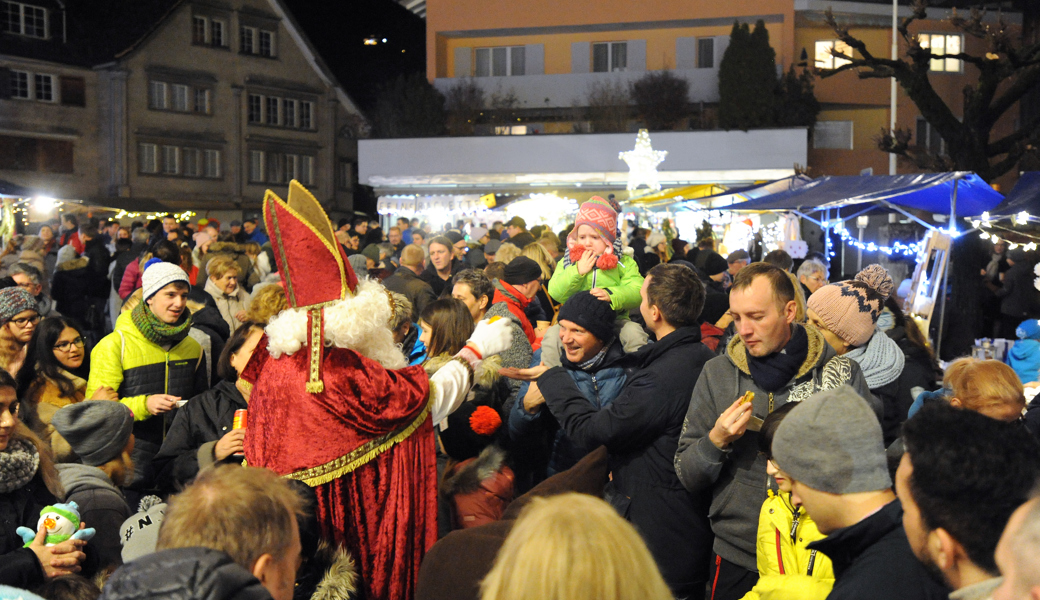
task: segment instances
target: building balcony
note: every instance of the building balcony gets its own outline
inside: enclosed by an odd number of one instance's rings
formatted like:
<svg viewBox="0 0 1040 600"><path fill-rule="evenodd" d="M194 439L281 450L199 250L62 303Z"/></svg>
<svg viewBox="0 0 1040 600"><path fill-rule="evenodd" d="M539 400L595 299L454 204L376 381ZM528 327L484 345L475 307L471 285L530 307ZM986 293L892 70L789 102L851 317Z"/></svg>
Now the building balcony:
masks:
<svg viewBox="0 0 1040 600"><path fill-rule="evenodd" d="M516 108L532 109L545 108L566 108L588 105L587 97L592 89L606 85L619 85L627 90L628 85L646 75L649 71L641 70L626 71L485 77L468 78L482 89L486 98L496 95L501 97L512 93L518 101ZM671 73L689 82L689 102L694 103L702 102L713 103L719 100L717 68L673 69ZM433 84L443 95L467 78L436 78Z"/></svg>

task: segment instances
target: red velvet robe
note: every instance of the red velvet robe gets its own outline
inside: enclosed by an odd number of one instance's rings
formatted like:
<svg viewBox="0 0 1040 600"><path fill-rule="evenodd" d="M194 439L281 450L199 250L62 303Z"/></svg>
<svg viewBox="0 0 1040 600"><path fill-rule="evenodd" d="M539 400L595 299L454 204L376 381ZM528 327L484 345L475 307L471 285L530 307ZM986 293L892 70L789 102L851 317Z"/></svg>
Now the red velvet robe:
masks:
<svg viewBox="0 0 1040 600"><path fill-rule="evenodd" d="M322 375L325 391L316 395L306 392L310 354L305 347L291 356L269 357L266 337L262 339L242 377L254 385L249 402L245 454L249 465L269 468L282 475L294 474L314 487L318 498L318 516L325 538L345 545L358 564L363 596L368 600L412 599L422 558L436 540L437 527L435 442L431 418L428 413L429 378L420 366L391 371L351 350L323 347Z"/></svg>

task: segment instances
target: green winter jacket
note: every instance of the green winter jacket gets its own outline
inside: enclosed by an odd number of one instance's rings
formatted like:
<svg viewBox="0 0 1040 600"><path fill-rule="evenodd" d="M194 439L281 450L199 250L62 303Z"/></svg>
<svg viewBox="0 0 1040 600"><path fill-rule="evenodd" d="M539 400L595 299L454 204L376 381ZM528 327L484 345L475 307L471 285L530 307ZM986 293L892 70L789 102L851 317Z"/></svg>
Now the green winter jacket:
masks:
<svg viewBox="0 0 1040 600"><path fill-rule="evenodd" d="M640 291L644 280L634 260L629 255L622 255L616 268L606 271L595 268L585 276L579 275L576 265L572 264L565 268L563 258L558 264L555 271L548 284L548 293L558 302L563 304L572 296L581 291L587 291L596 288L606 289L611 296L611 306L618 314L619 318L628 319L628 312L640 306L641 300Z"/></svg>
<svg viewBox="0 0 1040 600"><path fill-rule="evenodd" d="M146 405L147 397L154 394L168 394L188 399L206 390L206 370L202 362L203 352L198 342L188 336L168 351L146 339L134 325L129 310L118 317L113 332L100 340L91 353L91 366L87 389L89 398L100 386L108 386L117 391L121 402L132 410L136 421L145 421L151 417ZM161 442L162 432L161 419L155 419L147 434ZM135 427L135 436L140 431L141 427Z"/></svg>

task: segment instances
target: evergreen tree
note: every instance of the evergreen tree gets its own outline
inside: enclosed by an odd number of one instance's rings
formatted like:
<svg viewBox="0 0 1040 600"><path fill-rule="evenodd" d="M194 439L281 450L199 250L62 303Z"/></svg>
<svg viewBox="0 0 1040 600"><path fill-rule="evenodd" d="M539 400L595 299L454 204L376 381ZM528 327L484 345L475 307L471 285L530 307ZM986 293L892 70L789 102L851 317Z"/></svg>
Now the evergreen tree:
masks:
<svg viewBox="0 0 1040 600"><path fill-rule="evenodd" d="M781 79L777 90L776 125L780 127L787 127L806 126L811 132L821 108L819 101L815 98L812 74L807 70L803 70L801 74L797 74L793 64Z"/></svg>
<svg viewBox="0 0 1040 600"><path fill-rule="evenodd" d="M372 132L373 137L385 138L429 137L443 135L445 131L445 97L431 85L423 73L415 73L407 76L403 75L380 87L371 117L373 123Z"/></svg>
<svg viewBox="0 0 1040 600"><path fill-rule="evenodd" d="M768 32L763 21L759 19L753 31L746 24L734 23L729 46L724 54L719 66L719 123L723 129L745 129L774 126L776 121L776 95L777 85L775 52L770 45Z"/></svg>

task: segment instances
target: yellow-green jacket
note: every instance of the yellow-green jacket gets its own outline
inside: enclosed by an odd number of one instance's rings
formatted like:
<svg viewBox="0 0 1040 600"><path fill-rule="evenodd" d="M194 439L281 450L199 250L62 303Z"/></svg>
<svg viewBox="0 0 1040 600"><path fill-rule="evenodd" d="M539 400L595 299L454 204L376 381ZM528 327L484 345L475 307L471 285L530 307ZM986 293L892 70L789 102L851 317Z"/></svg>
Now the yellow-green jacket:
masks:
<svg viewBox="0 0 1040 600"><path fill-rule="evenodd" d="M639 307L641 300L640 291L644 280L634 260L629 255L622 255L616 268L608 270L594 269L584 276L579 274L576 265L572 264L564 268L563 258L558 264L548 284L548 292L551 297L562 304L578 292L599 288L607 290L611 298L611 308L617 312L620 318L627 319L629 311Z"/></svg>
<svg viewBox="0 0 1040 600"><path fill-rule="evenodd" d="M834 585L834 574L831 560L823 554L806 548L808 543L824 538L803 507L796 510L791 503L790 493L775 494L769 489L769 496L762 505L758 527L757 560L759 579L754 588L744 596L742 600L825 600Z"/></svg>

